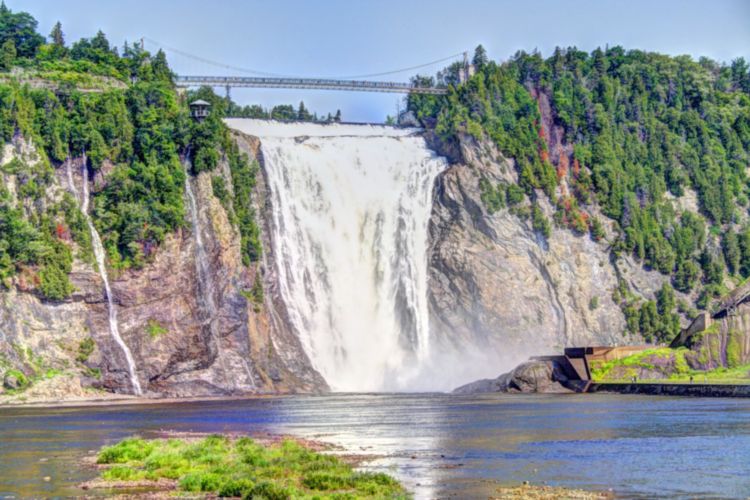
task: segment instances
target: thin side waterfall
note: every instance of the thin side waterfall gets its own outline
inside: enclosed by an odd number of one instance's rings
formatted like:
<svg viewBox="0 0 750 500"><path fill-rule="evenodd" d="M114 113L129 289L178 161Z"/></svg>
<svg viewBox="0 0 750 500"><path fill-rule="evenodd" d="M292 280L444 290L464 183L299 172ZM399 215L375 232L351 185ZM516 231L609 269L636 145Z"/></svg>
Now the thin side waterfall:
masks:
<svg viewBox="0 0 750 500"><path fill-rule="evenodd" d="M70 189L80 204L81 210L85 218L91 234L93 249L99 273L104 284L106 297L108 305L108 317L111 336L122 350L127 361L129 376L134 394L141 395L142 389L137 374L135 361L130 350L120 335L119 331L116 306L113 301L111 289L106 268L104 249L98 232L95 227L89 214L89 199L88 170L86 164L85 153L82 167L83 187L83 196L80 196L73 180L72 167L70 157L66 161L67 175Z"/></svg>
<svg viewBox="0 0 750 500"><path fill-rule="evenodd" d="M261 139L264 167L271 193L272 215L272 238L281 294L289 313L290 320L315 368L321 373L334 391L408 390L436 386L425 370L433 354L428 322L427 285L427 228L432 206L432 193L436 177L448 164L430 151L417 131L378 126L291 124L252 120L228 120L229 125Z"/></svg>
<svg viewBox="0 0 750 500"><path fill-rule="evenodd" d="M190 181L190 177L186 171L185 182L185 189L188 200L188 205L195 243L195 255L196 271L199 288L199 303L205 316L205 320L208 324L211 337L217 348L217 355L221 364L225 383L229 383L228 374L224 357L222 353L220 335L217 334L215 321L217 316L217 309L214 294L215 288L200 228L199 214L196 199ZM236 380L232 380L232 385L236 387ZM251 381L254 380L247 369Z"/></svg>

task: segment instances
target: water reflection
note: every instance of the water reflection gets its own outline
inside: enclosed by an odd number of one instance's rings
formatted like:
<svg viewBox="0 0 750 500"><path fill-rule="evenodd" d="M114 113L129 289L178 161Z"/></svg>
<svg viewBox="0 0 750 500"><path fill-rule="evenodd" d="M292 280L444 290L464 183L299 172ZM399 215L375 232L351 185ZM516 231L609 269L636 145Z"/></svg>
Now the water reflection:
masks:
<svg viewBox="0 0 750 500"><path fill-rule="evenodd" d="M75 485L94 475L94 471L78 465L81 459L101 446L134 434L153 436L164 430L290 434L326 441L343 447L346 452L371 456L366 468L395 474L420 498L447 497L488 497L500 484L524 481L603 490L612 488L621 496L647 498L659 496L686 497L746 498L750 493L750 400L736 400L605 396L547 396L333 395L316 397L293 397L227 402L213 402L78 409L0 409L0 496L65 496L82 494Z"/></svg>

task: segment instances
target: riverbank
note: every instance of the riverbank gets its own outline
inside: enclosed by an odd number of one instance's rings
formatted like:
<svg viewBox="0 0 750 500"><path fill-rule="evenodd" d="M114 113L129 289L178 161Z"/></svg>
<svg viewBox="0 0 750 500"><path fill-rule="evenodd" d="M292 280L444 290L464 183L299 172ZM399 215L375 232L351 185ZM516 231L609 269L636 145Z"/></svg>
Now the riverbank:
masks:
<svg viewBox="0 0 750 500"><path fill-rule="evenodd" d="M750 385L724 384L701 384L679 383L604 383L594 382L589 385L586 391L588 393L611 393L668 396L678 396L724 398L750 398Z"/></svg>
<svg viewBox="0 0 750 500"><path fill-rule="evenodd" d="M231 395L191 397L166 397L156 396L152 397L105 393L98 393L89 397L59 400L55 399L23 400L0 400L0 410L4 408L79 408L136 405L162 405L199 403L208 402L226 402L287 397L291 395L281 394L269 395L265 394Z"/></svg>

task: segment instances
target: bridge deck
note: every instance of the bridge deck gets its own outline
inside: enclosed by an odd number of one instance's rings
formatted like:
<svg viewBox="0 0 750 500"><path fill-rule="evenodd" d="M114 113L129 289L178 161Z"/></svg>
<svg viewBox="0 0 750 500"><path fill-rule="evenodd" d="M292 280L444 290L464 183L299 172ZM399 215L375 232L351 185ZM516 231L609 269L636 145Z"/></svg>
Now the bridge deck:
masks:
<svg viewBox="0 0 750 500"><path fill-rule="evenodd" d="M193 87L197 86L230 87L277 88L338 90L401 93L431 94L438 95L448 93L446 88L414 87L407 83L375 81L341 80L305 78L244 77L222 76L180 76L175 77L175 82L178 87Z"/></svg>

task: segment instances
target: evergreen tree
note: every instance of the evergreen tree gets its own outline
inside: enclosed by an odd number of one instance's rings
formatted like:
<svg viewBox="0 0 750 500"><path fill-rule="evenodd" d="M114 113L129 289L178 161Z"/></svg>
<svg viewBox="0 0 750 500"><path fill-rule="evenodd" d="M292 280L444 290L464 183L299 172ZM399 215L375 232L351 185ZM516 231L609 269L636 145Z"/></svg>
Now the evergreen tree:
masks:
<svg viewBox="0 0 750 500"><path fill-rule="evenodd" d="M478 71L488 63L488 57L486 51L481 44L476 47L472 61L472 63Z"/></svg>
<svg viewBox="0 0 750 500"><path fill-rule="evenodd" d="M151 64L154 79L171 83L173 80L173 75L169 67L164 50L159 49Z"/></svg>
<svg viewBox="0 0 750 500"><path fill-rule="evenodd" d="M15 45L13 39L7 39L2 44L0 48L0 65L2 69L7 70L11 69L14 63L17 54Z"/></svg>
<svg viewBox="0 0 750 500"><path fill-rule="evenodd" d="M297 113L297 119L301 121L310 121L312 120L312 116L306 108L303 101L300 101Z"/></svg>
<svg viewBox="0 0 750 500"><path fill-rule="evenodd" d="M342 118L341 112L340 109L337 109L334 119L335 122L341 122Z"/></svg>
<svg viewBox="0 0 750 500"><path fill-rule="evenodd" d="M65 46L64 34L62 30L61 24L58 20L54 26L49 36L55 46L61 48Z"/></svg>
<svg viewBox="0 0 750 500"><path fill-rule="evenodd" d="M738 239L736 234L731 230L727 230L722 241L722 247L726 264L730 274L738 274L740 270L741 253Z"/></svg>

